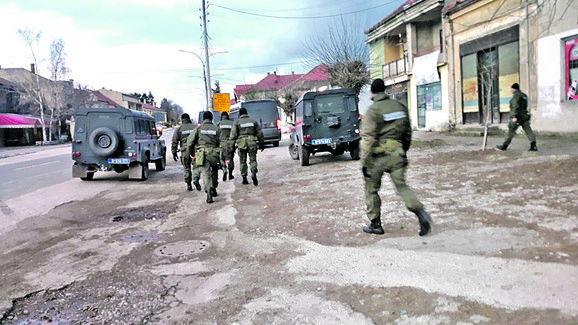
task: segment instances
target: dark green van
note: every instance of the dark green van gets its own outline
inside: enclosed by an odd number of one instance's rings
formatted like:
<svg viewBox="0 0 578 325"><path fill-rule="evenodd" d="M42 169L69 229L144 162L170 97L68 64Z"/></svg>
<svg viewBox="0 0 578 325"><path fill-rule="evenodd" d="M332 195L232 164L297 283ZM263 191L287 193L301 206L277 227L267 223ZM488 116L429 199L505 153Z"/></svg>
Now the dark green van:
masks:
<svg viewBox="0 0 578 325"><path fill-rule="evenodd" d="M305 93L297 102L293 120L294 124L290 135L291 141L289 148L290 155L295 160L299 159L302 166L309 166L309 156L319 152L330 152L335 155L340 155L348 150L353 160L359 160L360 124L360 119L358 107L358 98L353 89L333 89L325 91Z"/></svg>

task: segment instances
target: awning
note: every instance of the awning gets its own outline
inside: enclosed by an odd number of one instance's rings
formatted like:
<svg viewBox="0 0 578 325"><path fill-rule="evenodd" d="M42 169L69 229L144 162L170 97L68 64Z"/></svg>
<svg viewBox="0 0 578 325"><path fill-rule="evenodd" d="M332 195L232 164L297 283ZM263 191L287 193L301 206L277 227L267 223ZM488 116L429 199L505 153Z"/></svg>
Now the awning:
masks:
<svg viewBox="0 0 578 325"><path fill-rule="evenodd" d="M41 119L36 117L23 115L4 113L0 113L0 129L3 128L37 128L42 127Z"/></svg>
<svg viewBox="0 0 578 325"><path fill-rule="evenodd" d="M439 74L437 68L438 59L439 55L439 51L435 51L426 55L414 58L412 70L412 74L417 86L431 83L440 81Z"/></svg>

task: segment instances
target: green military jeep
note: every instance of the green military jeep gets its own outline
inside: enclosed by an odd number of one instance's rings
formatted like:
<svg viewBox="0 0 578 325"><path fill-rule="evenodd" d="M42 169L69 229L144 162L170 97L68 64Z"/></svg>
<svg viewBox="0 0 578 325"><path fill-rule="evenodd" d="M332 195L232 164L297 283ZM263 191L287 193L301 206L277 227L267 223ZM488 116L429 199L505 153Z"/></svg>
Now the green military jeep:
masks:
<svg viewBox="0 0 578 325"><path fill-rule="evenodd" d="M293 118L294 123L290 137L291 141L289 148L290 156L295 160L299 160L302 166L309 166L309 156L318 152L330 152L335 155L340 155L348 150L353 160L359 160L360 124L360 119L358 107L358 98L353 89L333 89L328 91L306 93L296 102L296 108Z"/></svg>
<svg viewBox="0 0 578 325"><path fill-rule="evenodd" d="M145 113L118 107L116 108L85 108L78 111L75 115L74 135L72 147L73 169L73 177L79 177L83 180L91 180L96 171L115 171L119 173L129 170L129 179L147 180L149 176L149 163L154 161L156 170L161 171L166 168L166 146L164 140L160 140L157 131L154 118Z"/></svg>

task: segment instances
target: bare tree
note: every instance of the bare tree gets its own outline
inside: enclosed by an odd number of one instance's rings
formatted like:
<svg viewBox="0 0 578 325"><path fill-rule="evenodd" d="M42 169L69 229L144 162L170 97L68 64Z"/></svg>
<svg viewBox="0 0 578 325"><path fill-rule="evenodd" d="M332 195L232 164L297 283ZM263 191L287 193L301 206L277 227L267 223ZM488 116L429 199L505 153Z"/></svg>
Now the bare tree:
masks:
<svg viewBox="0 0 578 325"><path fill-rule="evenodd" d="M35 71L36 78L35 83L32 79L32 84L25 88L33 100L39 104L40 108L40 112L42 123L42 131L43 141L47 140L45 123L44 114L44 100L40 85L39 74ZM22 40L25 41L29 48L34 61L34 65L37 70L38 63L34 47L38 42L41 37L41 32L36 33L28 28L23 30L18 28L18 33Z"/></svg>
<svg viewBox="0 0 578 325"><path fill-rule="evenodd" d="M362 86L369 84L370 78L368 70L369 56L369 50L365 43L364 35L361 28L356 28L355 23L347 23L341 16L341 25L329 25L326 33L319 33L310 38L304 45L307 58L315 64L324 64L328 66L327 71L331 78L331 85L343 88L353 88L359 96Z"/></svg>
<svg viewBox="0 0 578 325"><path fill-rule="evenodd" d="M69 71L65 64L66 54L64 49L65 43L63 39L54 39L50 45L50 58L49 65L51 73L51 80L53 81L51 85L52 90L51 111L51 120L49 132L50 140L52 140L52 127L55 109L58 116L60 116L60 109L65 106L64 89L59 89L58 85L56 82L63 79Z"/></svg>

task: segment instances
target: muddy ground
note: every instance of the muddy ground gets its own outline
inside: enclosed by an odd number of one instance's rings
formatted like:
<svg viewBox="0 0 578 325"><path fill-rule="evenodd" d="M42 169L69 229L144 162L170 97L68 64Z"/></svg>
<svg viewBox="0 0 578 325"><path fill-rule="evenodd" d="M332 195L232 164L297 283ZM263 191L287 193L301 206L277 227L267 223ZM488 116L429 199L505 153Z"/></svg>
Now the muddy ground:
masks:
<svg viewBox="0 0 578 325"><path fill-rule="evenodd" d="M259 154L260 186L242 185L240 177L220 184L215 204L207 205L202 192L185 192L180 166L171 163L165 172L154 173L147 182L128 181L114 174L96 175L95 180L81 184L87 189L95 183L113 184L85 201L73 199L39 216L26 219L0 236L0 298L0 324L423 324L578 324L578 157L570 155L488 150L482 152L477 145L459 145L438 139L420 139L409 153L408 181L435 221L432 235L417 237L418 222L400 201L386 175L381 192L385 236L366 235L360 229L366 222L360 165L345 155L318 154L311 159L311 166L302 167L288 156L287 143Z"/></svg>

